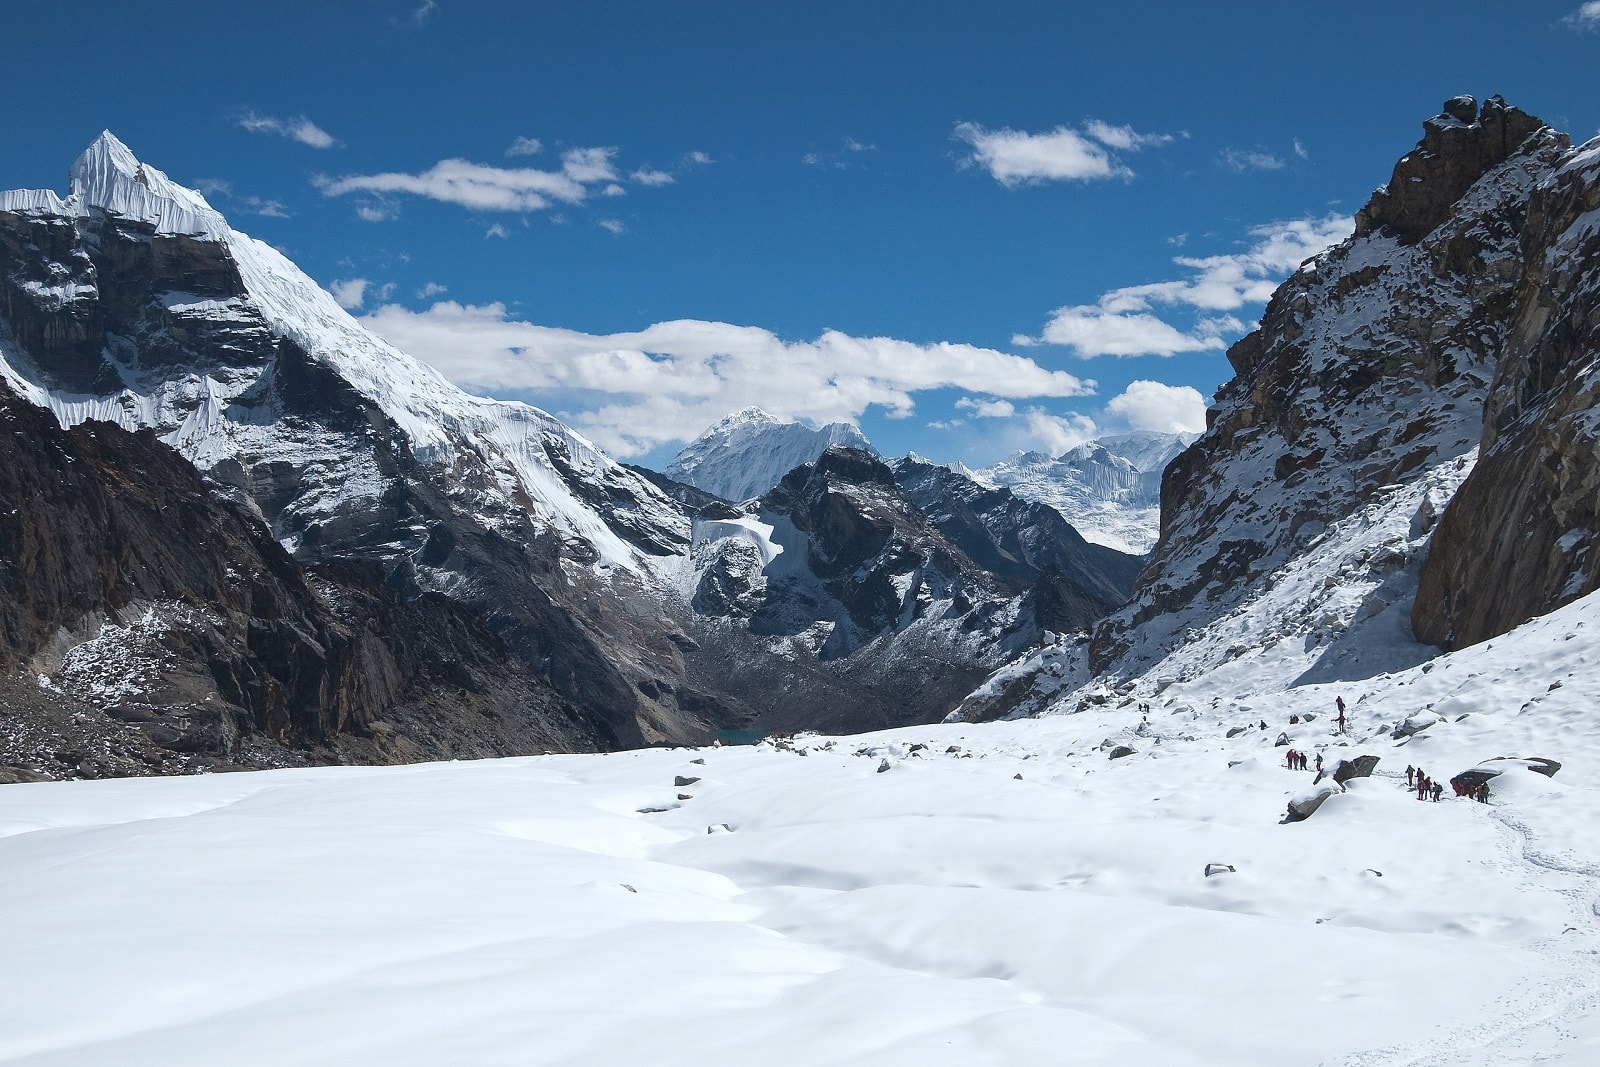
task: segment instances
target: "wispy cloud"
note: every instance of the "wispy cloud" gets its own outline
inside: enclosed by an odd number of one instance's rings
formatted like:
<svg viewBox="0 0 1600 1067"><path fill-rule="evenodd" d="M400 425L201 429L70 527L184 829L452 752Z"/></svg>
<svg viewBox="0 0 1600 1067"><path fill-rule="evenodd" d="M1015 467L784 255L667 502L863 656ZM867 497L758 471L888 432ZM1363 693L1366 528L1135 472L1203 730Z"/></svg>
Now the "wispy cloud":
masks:
<svg viewBox="0 0 1600 1067"><path fill-rule="evenodd" d="M282 201L235 193L231 183L218 179L202 179L195 181L195 187L208 198L223 198L230 212L274 218L286 218L293 217Z"/></svg>
<svg viewBox="0 0 1600 1067"><path fill-rule="evenodd" d="M694 166L703 166L712 164L714 160L707 152L697 150L686 153L684 160L686 164Z"/></svg>
<svg viewBox="0 0 1600 1067"><path fill-rule="evenodd" d="M237 125L251 132L266 133L287 138L314 148L323 149L332 147L338 143L333 137L305 116L283 119L258 114L253 111L246 111L237 118Z"/></svg>
<svg viewBox="0 0 1600 1067"><path fill-rule="evenodd" d="M849 135L841 139L839 149L815 150L804 153L800 159L804 166L836 170L841 170L862 166L863 162L856 157L877 151L877 145L863 142Z"/></svg>
<svg viewBox="0 0 1600 1067"><path fill-rule="evenodd" d="M598 221L597 225L615 235L621 235L626 231L626 227L622 221L613 218L603 219Z"/></svg>
<svg viewBox="0 0 1600 1067"><path fill-rule="evenodd" d="M417 292L418 299L428 299L444 293L448 291L447 287L441 284L430 281L422 286Z"/></svg>
<svg viewBox="0 0 1600 1067"><path fill-rule="evenodd" d="M1303 261L1349 235L1353 223L1346 217L1332 215L1318 219L1300 219L1251 229L1252 245L1243 252L1204 257L1175 257L1173 262L1189 271L1186 278L1119 288L1106 292L1093 304L1061 307L1052 312L1039 338L1019 336L1013 342L1022 345L1041 343L1069 346L1079 357L1159 355L1225 349L1227 336L1242 332L1246 324L1230 312L1265 303L1279 283ZM1181 328L1156 312L1158 307L1189 312L1194 321Z"/></svg>
<svg viewBox="0 0 1600 1067"><path fill-rule="evenodd" d="M439 6L436 0L423 0L413 11L410 18L411 25L420 26L426 23L433 14L437 11Z"/></svg>
<svg viewBox="0 0 1600 1067"><path fill-rule="evenodd" d="M1246 150L1228 147L1219 152L1218 162L1225 169L1238 173L1244 173L1250 171L1274 171L1284 169L1287 164L1283 158L1261 147ZM1302 151L1296 143L1297 156Z"/></svg>
<svg viewBox="0 0 1600 1067"><path fill-rule="evenodd" d="M672 173L663 170L646 168L637 169L629 176L631 181L644 186L660 186L674 183L676 179Z"/></svg>
<svg viewBox="0 0 1600 1067"><path fill-rule="evenodd" d="M423 313L388 304L365 316L364 323L406 351L431 362L458 384L478 390L535 392L541 404L557 408L570 401L576 410L570 419L615 455L636 455L668 442L688 440L731 410L755 404L779 416L827 421L853 421L874 404L896 417L912 414L918 392L947 388L1000 400L1074 397L1093 393L1094 383L1016 355L963 344L921 344L884 337L855 337L831 329L812 341L786 341L764 329L695 320L661 322L638 332L598 335L541 326L513 318L502 304L472 306L440 301Z"/></svg>
<svg viewBox="0 0 1600 1067"><path fill-rule="evenodd" d="M543 149L543 144L537 139L519 135L508 148L505 153L508 157L526 156L539 154Z"/></svg>
<svg viewBox="0 0 1600 1067"><path fill-rule="evenodd" d="M416 175L396 172L333 178L319 175L313 182L327 197L359 193L418 196L481 211L528 212L543 210L555 202L577 204L585 200L594 184L615 183L614 148L575 148L562 153L562 170L548 171L531 168L501 168L460 159L447 159Z"/></svg>
<svg viewBox="0 0 1600 1067"><path fill-rule="evenodd" d="M1573 29L1581 31L1600 31L1600 0L1590 0L1562 19L1562 23Z"/></svg>

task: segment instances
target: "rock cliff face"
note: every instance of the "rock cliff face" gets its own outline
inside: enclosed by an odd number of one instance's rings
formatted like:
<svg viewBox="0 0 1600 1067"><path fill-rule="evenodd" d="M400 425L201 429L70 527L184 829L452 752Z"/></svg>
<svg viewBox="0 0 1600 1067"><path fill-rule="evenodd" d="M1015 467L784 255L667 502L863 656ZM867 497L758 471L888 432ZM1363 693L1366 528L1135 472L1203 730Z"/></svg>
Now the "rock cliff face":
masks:
<svg viewBox="0 0 1600 1067"><path fill-rule="evenodd" d="M234 764L277 765L342 758L384 762L430 755L484 755L506 748L596 748L611 741L526 667L475 615L435 593L407 601L385 586L377 566L353 562L304 571L248 512L211 496L191 465L150 435L95 421L62 431L52 417L0 385L0 666L8 676L0 706L0 763L58 776L145 773Z"/></svg>
<svg viewBox="0 0 1600 1067"><path fill-rule="evenodd" d="M1479 461L1441 517L1422 574L1412 622L1420 639L1452 648L1484 641L1600 587L1600 316L1600 146L1593 143L1570 156L1532 191L1526 205L1522 233L1522 275L1514 297L1515 310L1485 405Z"/></svg>
<svg viewBox="0 0 1600 1067"><path fill-rule="evenodd" d="M1155 658L1185 631L1219 618L1295 557L1318 550L1319 537L1334 523L1452 461L1468 462L1481 437L1482 415L1498 359L1519 333L1526 270L1546 251L1526 242L1530 197L1570 160L1568 140L1524 113L1493 99L1469 116L1463 100L1425 124L1424 142L1397 166L1394 179L1359 215L1355 236L1304 264L1273 296L1258 328L1228 351L1236 376L1218 393L1206 433L1167 468L1162 487L1162 535L1132 604L1097 631L1090 658L1096 669Z"/></svg>

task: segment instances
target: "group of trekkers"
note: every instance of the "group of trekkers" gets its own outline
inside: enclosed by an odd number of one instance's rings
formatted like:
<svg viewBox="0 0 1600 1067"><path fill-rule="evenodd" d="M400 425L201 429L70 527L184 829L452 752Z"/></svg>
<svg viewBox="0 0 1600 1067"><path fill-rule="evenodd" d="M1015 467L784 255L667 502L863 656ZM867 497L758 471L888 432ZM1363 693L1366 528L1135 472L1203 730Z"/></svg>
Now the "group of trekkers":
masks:
<svg viewBox="0 0 1600 1067"><path fill-rule="evenodd" d="M1433 780L1421 769L1408 765L1405 770L1408 788L1416 790L1418 800L1440 801L1443 791L1443 784ZM1481 803L1488 804L1490 795L1488 784L1486 780L1474 786L1458 779L1451 782L1456 796L1470 796Z"/></svg>
<svg viewBox="0 0 1600 1067"><path fill-rule="evenodd" d="M1323 768L1323 757L1320 752L1315 755L1314 761L1308 760L1307 754L1290 748L1286 754L1286 766L1292 770L1311 770L1314 762L1314 770L1320 773Z"/></svg>
<svg viewBox="0 0 1600 1067"><path fill-rule="evenodd" d="M1438 802L1443 793L1443 786L1426 775L1422 769L1408 765L1405 772L1408 787L1415 790L1418 800Z"/></svg>

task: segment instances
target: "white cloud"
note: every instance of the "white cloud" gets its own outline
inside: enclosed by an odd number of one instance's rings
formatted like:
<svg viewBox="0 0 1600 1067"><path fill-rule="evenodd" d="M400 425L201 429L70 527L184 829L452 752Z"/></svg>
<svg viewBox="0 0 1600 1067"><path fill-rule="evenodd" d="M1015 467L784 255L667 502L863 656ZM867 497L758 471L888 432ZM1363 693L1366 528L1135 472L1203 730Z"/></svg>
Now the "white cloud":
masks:
<svg viewBox="0 0 1600 1067"><path fill-rule="evenodd" d="M1106 404L1106 411L1126 422L1131 429L1156 431L1166 433L1198 433L1204 431L1206 404L1202 395L1192 387L1171 385L1149 380L1137 380L1130 383L1124 391Z"/></svg>
<svg viewBox="0 0 1600 1067"><path fill-rule="evenodd" d="M615 219L603 219L598 221L597 225L615 235L620 235L625 232L625 226L622 221Z"/></svg>
<svg viewBox="0 0 1600 1067"><path fill-rule="evenodd" d="M536 211L549 207L552 202L581 203L589 194L591 185L616 182L617 177L612 160L615 148L578 148L563 152L561 172L524 168L501 168L459 159L446 159L418 174L388 173L330 178L319 175L313 182L326 196L339 196L351 193L410 194L482 211Z"/></svg>
<svg viewBox="0 0 1600 1067"><path fill-rule="evenodd" d="M425 23L430 16L438 9L437 0L424 0L413 12L411 18L412 23L419 26Z"/></svg>
<svg viewBox="0 0 1600 1067"><path fill-rule="evenodd" d="M572 148L562 153L563 173L578 183L616 182L618 178L613 162L617 149L613 147Z"/></svg>
<svg viewBox="0 0 1600 1067"><path fill-rule="evenodd" d="M444 293L448 291L446 286L435 282L430 281L423 286L416 292L419 299L427 299Z"/></svg>
<svg viewBox="0 0 1600 1067"><path fill-rule="evenodd" d="M236 120L238 125L251 132L268 133L288 138L314 148L324 149L334 146L337 142L333 137L305 116L283 119L259 115L252 111L247 111Z"/></svg>
<svg viewBox="0 0 1600 1067"><path fill-rule="evenodd" d="M543 144L537 139L519 135L505 153L509 157L535 155L543 151Z"/></svg>
<svg viewBox="0 0 1600 1067"><path fill-rule="evenodd" d="M1308 160L1310 156L1309 152L1299 140L1295 139L1292 146L1294 155L1299 159L1304 160Z"/></svg>
<svg viewBox="0 0 1600 1067"><path fill-rule="evenodd" d="M379 222L395 217L398 212L392 205L381 202L369 202L357 205L356 212L358 217L364 221L373 222Z"/></svg>
<svg viewBox="0 0 1600 1067"><path fill-rule="evenodd" d="M1147 147L1160 147L1171 143L1175 138L1170 134L1141 134L1136 132L1128 125L1116 126L1097 120L1089 120L1085 125L1085 132L1091 137L1109 148L1132 151L1137 151Z"/></svg>
<svg viewBox="0 0 1600 1067"><path fill-rule="evenodd" d="M1218 157L1219 162L1224 168L1237 173L1244 173L1251 170L1274 171L1283 169L1287 164L1283 159L1264 149L1241 150L1229 147L1222 150Z"/></svg>
<svg viewBox="0 0 1600 1067"><path fill-rule="evenodd" d="M984 418L1009 418L1016 414L1015 406L1008 400L964 397L956 401L954 406L958 409L973 411L975 417Z"/></svg>
<svg viewBox="0 0 1600 1067"><path fill-rule="evenodd" d="M689 165L700 166L708 165L714 162L713 158L706 152L698 150L694 150L686 154L684 158L685 163Z"/></svg>
<svg viewBox="0 0 1600 1067"><path fill-rule="evenodd" d="M674 183L676 179L671 173L663 170L646 168L641 168L630 174L630 179L635 183L647 186L660 186Z"/></svg>
<svg viewBox="0 0 1600 1067"><path fill-rule="evenodd" d="M1350 234L1351 219L1332 215L1319 219L1301 219L1254 228L1249 232L1256 242L1244 252L1206 257L1175 257L1173 263L1190 271L1189 278L1119 288L1103 294L1094 304L1061 307L1052 312L1037 342L1071 346L1080 357L1158 355L1225 349L1224 335L1241 332L1246 324L1229 312L1265 303L1281 281L1302 262ZM1185 329L1178 328L1155 312L1158 305L1205 313Z"/></svg>
<svg viewBox="0 0 1600 1067"><path fill-rule="evenodd" d="M598 336L510 319L504 305L466 306L446 300L420 313L393 304L377 308L362 321L402 349L428 361L463 387L492 392L524 391L581 397L584 409L569 418L615 455L635 455L665 443L689 439L730 411L755 404L777 415L820 422L855 421L871 405L893 416L910 416L918 392L949 387L992 398L1062 398L1092 394L1094 383L1015 355L964 344L921 344L889 338L855 337L831 329L812 341L788 342L763 329L696 320L661 322L636 332ZM1056 423L1041 412L1039 425L1061 431L1071 423Z"/></svg>
<svg viewBox="0 0 1600 1067"><path fill-rule="evenodd" d="M844 140L844 146L845 150L856 153L876 151L878 147L874 144L862 142L852 137L846 136Z"/></svg>
<svg viewBox="0 0 1600 1067"><path fill-rule="evenodd" d="M967 162L981 166L1000 183L1009 187L1047 181L1084 181L1132 177L1133 173L1091 137L1062 126L1046 133L1035 134L1009 129L989 130L969 121L955 126L954 137L973 146L973 153Z"/></svg>
<svg viewBox="0 0 1600 1067"><path fill-rule="evenodd" d="M485 235L486 238L496 238L505 239L509 237L509 233L503 224L497 222L486 228Z"/></svg>
<svg viewBox="0 0 1600 1067"><path fill-rule="evenodd" d="M354 278L333 281L329 287L329 290L341 307L351 310L358 309L364 304L366 291L371 282L365 278Z"/></svg>
<svg viewBox="0 0 1600 1067"><path fill-rule="evenodd" d="M1600 0L1590 0L1572 12L1561 21L1566 25L1577 30L1600 30Z"/></svg>
<svg viewBox="0 0 1600 1067"><path fill-rule="evenodd" d="M1022 426L1025 436L1024 442L1019 447L1038 449L1057 456L1101 435L1100 429L1092 418L1083 414L1053 415L1036 406L1023 412Z"/></svg>

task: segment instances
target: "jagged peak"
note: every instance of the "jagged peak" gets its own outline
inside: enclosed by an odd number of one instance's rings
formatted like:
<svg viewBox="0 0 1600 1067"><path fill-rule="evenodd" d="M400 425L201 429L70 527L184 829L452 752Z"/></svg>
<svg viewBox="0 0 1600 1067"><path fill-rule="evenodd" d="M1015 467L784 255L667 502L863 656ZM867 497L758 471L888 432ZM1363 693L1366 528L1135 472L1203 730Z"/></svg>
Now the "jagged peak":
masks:
<svg viewBox="0 0 1600 1067"><path fill-rule="evenodd" d="M1533 134L1549 129L1541 119L1506 103L1498 94L1479 103L1470 95L1458 95L1444 102L1440 113L1423 121L1424 135L1415 148L1398 161L1388 184L1376 190L1367 205L1356 214L1355 237L1362 237L1380 229L1390 232L1404 244L1415 244L1447 218L1454 205L1481 176L1511 158ZM1564 134L1549 133L1569 145Z"/></svg>
<svg viewBox="0 0 1600 1067"><path fill-rule="evenodd" d="M73 163L69 173L70 194L64 206L82 213L94 208L119 217L149 223L160 233L193 235L220 239L229 232L225 219L197 193L171 180L164 172L140 162L130 149L109 130L103 131Z"/></svg>

